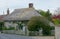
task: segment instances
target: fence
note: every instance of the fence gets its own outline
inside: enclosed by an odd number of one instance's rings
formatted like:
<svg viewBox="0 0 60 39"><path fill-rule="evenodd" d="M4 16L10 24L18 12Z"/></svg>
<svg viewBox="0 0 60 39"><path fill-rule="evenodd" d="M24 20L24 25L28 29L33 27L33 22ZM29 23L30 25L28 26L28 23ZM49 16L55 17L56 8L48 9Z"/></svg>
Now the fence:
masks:
<svg viewBox="0 0 60 39"><path fill-rule="evenodd" d="M38 31L27 31L27 32L20 30L15 31L17 30L3 30L3 33L12 34L24 35L33 36L42 36L43 35L41 29L38 33ZM53 29L51 32L51 35L55 36L53 35L55 35L55 31Z"/></svg>
<svg viewBox="0 0 60 39"><path fill-rule="evenodd" d="M25 32L20 30L16 31L17 30L4 30L3 33L10 34L16 34L21 35L25 35Z"/></svg>

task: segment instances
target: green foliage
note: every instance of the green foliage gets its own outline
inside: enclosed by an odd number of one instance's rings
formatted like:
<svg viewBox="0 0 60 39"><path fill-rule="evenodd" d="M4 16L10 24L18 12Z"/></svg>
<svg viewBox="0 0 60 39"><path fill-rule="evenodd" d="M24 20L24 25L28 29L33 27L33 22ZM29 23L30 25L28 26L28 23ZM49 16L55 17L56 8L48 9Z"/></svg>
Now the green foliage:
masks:
<svg viewBox="0 0 60 39"><path fill-rule="evenodd" d="M2 26L2 30L6 30L8 29L4 26L3 28Z"/></svg>
<svg viewBox="0 0 60 39"><path fill-rule="evenodd" d="M37 11L40 12L38 13L45 17L46 16L46 12L42 10Z"/></svg>
<svg viewBox="0 0 60 39"><path fill-rule="evenodd" d="M51 33L50 26L47 26L43 27L43 32L42 30L43 36L47 36L51 35Z"/></svg>
<svg viewBox="0 0 60 39"><path fill-rule="evenodd" d="M51 21L51 14L49 10L49 8L46 12L42 10L37 11L41 14L41 15L45 17L49 20Z"/></svg>
<svg viewBox="0 0 60 39"><path fill-rule="evenodd" d="M46 18L51 21L51 14L49 10L49 8L46 13Z"/></svg>
<svg viewBox="0 0 60 39"><path fill-rule="evenodd" d="M28 23L27 26L28 26L28 30L31 31L39 31L41 27L43 30L43 35L50 35L51 31L50 33L50 27L49 22L46 18L38 16L34 16L36 17L32 17Z"/></svg>
<svg viewBox="0 0 60 39"><path fill-rule="evenodd" d="M15 28L14 27L10 27L8 28L4 26L2 29L5 30L15 30Z"/></svg>
<svg viewBox="0 0 60 39"><path fill-rule="evenodd" d="M55 27L54 26L50 26L51 31L52 30L55 30Z"/></svg>
<svg viewBox="0 0 60 39"><path fill-rule="evenodd" d="M21 29L23 28L22 22L18 22L17 25L18 23L18 28Z"/></svg>
<svg viewBox="0 0 60 39"><path fill-rule="evenodd" d="M0 22L0 30L2 30L3 25L4 27L4 22Z"/></svg>
<svg viewBox="0 0 60 39"><path fill-rule="evenodd" d="M28 23L28 27L29 31L38 31L40 27L40 23L38 18L40 17L36 18L37 17L32 17Z"/></svg>
<svg viewBox="0 0 60 39"><path fill-rule="evenodd" d="M7 28L7 30L15 30L15 28L14 27L11 27Z"/></svg>
<svg viewBox="0 0 60 39"><path fill-rule="evenodd" d="M58 19L53 19L53 22L55 25L60 24L60 20Z"/></svg>

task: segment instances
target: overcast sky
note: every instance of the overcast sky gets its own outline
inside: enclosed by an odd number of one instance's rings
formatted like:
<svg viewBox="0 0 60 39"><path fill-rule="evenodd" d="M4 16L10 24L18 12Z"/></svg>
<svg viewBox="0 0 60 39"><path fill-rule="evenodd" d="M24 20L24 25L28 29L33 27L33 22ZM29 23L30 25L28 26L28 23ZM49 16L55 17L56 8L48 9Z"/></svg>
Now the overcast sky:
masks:
<svg viewBox="0 0 60 39"><path fill-rule="evenodd" d="M3 14L3 11L6 13L7 8L10 8L10 12L11 11L17 8L27 8L29 3L33 3L35 8L36 9L40 9L45 10L50 9L51 12L54 12L54 10L60 7L60 0L0 0L0 15Z"/></svg>

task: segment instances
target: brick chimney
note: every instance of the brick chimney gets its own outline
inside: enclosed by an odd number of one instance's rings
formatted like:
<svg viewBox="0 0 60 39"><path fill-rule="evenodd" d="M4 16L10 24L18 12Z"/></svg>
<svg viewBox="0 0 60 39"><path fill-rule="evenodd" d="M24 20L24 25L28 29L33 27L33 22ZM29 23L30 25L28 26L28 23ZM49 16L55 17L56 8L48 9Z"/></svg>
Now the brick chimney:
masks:
<svg viewBox="0 0 60 39"><path fill-rule="evenodd" d="M33 3L29 3L29 8L33 8Z"/></svg>
<svg viewBox="0 0 60 39"><path fill-rule="evenodd" d="M7 10L7 15L9 15L9 7Z"/></svg>

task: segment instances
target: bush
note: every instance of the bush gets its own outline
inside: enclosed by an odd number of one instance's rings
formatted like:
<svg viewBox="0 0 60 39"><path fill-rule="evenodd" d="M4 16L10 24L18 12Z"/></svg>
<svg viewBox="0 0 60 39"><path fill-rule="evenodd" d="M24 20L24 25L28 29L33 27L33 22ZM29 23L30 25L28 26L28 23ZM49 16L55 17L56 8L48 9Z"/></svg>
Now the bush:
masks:
<svg viewBox="0 0 60 39"><path fill-rule="evenodd" d="M55 27L54 26L50 26L51 31L52 30L55 30Z"/></svg>
<svg viewBox="0 0 60 39"><path fill-rule="evenodd" d="M2 30L6 30L8 29L4 26L3 28L2 26Z"/></svg>
<svg viewBox="0 0 60 39"><path fill-rule="evenodd" d="M1 32L3 25L4 27L4 22L0 22L0 30Z"/></svg>
<svg viewBox="0 0 60 39"><path fill-rule="evenodd" d="M43 32L42 30L43 36L50 36L51 35L51 31L50 26L47 26L43 27Z"/></svg>
<svg viewBox="0 0 60 39"><path fill-rule="evenodd" d="M41 27L43 31L42 30L43 35L50 35L51 33L49 22L48 20L43 17L37 16L36 17L32 17L28 23L27 26L28 26L28 30L31 31L39 31L40 29Z"/></svg>
<svg viewBox="0 0 60 39"><path fill-rule="evenodd" d="M8 27L10 28L4 27L1 29L6 30L15 30L15 28L13 27Z"/></svg>
<svg viewBox="0 0 60 39"><path fill-rule="evenodd" d="M6 30L15 30L15 28L14 27L10 27Z"/></svg>

